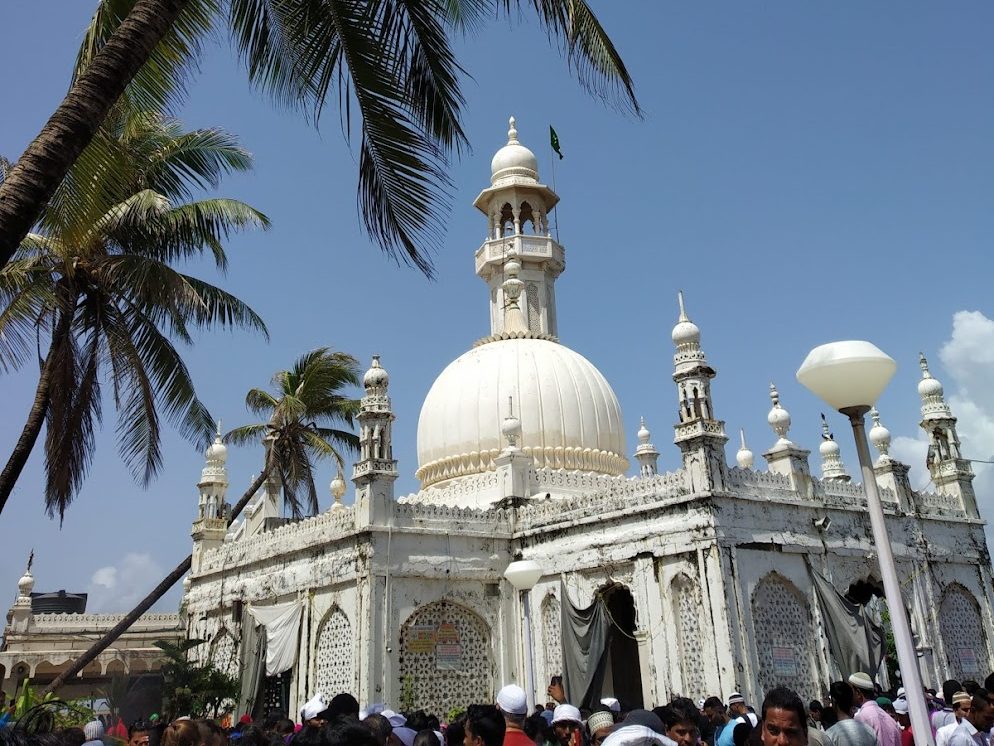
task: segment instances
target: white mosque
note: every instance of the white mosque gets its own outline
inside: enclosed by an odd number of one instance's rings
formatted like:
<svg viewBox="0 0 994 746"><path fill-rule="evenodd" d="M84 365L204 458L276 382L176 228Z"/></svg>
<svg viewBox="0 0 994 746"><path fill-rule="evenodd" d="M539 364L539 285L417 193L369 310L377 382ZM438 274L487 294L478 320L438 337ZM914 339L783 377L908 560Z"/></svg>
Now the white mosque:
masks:
<svg viewBox="0 0 994 746"><path fill-rule="evenodd" d="M418 425L418 493L396 497L389 376L377 356L365 375L360 422L361 454L353 469L355 504L343 506L344 480L331 483L336 502L328 512L295 523L281 520L279 485L269 483L229 532L222 517L228 484L225 447L219 440L208 450L193 535L193 568L185 582L181 614L190 635L207 640L201 653L244 679L242 711L277 706L294 713L314 693L353 692L362 703L382 702L441 713L468 702L489 701L502 683L519 682L541 703L550 677L566 673L572 700L612 695L628 706L661 704L677 693L696 698L740 691L756 703L775 682L789 685L805 697L817 697L848 663L829 640L828 609L814 578L825 578L848 602L854 625L865 624L881 592L864 491L850 479L833 439L820 444L821 479L811 474L808 452L789 440L790 417L772 386L769 422L776 435L760 470L743 440L732 467L726 459L726 432L710 387L715 376L681 297L674 331L675 442L683 456L680 470L658 474L656 449L644 422L637 429L637 476L630 476L622 412L612 388L596 366L559 341L555 283L565 267L565 249L549 232L549 215L560 198L539 180L535 155L519 142L513 118L507 141L493 158L490 184L473 203L486 218L486 238L475 253L475 269L488 288L491 330L442 371L425 398ZM888 456L890 437L875 411L870 438L879 453L875 469L924 680L982 679L994 668L988 631L994 628L991 566L968 463L960 456L955 419L923 357L919 390L935 494L912 491L907 466ZM538 562L542 576L521 594L503 577L509 564L519 558ZM588 606L602 639L584 642L570 621Z"/></svg>

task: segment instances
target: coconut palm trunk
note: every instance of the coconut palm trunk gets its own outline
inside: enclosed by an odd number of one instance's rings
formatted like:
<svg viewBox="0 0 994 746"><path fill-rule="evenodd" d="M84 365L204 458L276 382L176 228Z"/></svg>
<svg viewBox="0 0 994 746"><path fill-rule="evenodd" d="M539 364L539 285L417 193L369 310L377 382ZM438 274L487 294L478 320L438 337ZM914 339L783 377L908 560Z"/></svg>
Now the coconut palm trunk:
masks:
<svg viewBox="0 0 994 746"><path fill-rule="evenodd" d="M69 336L73 315L72 310L64 310L59 316L52 337L53 343L42 366L33 404L21 434L9 459L0 475L0 513L1 513L35 445L45 420L50 400L50 387L54 358L57 353L58 340L64 340Z"/></svg>
<svg viewBox="0 0 994 746"><path fill-rule="evenodd" d="M81 671L134 624L140 617L168 592L170 588L190 570L192 563L192 553L171 571L153 590L116 625L79 657L70 663L66 669L53 680L46 688L43 695L57 690L69 679ZM263 485L270 473L270 468L268 464L252 483L232 510L228 523L229 527L240 514L251 499Z"/></svg>
<svg viewBox="0 0 994 746"><path fill-rule="evenodd" d="M91 140L110 110L190 0L138 0L128 16L75 81L64 100L0 185L0 267L6 265L73 164Z"/></svg>

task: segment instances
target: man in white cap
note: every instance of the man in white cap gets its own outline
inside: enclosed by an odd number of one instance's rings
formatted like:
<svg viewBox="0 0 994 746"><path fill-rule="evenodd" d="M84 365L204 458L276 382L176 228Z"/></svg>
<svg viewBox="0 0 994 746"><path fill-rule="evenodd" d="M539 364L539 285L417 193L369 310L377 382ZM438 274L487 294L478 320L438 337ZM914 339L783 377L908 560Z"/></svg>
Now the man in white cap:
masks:
<svg viewBox="0 0 994 746"><path fill-rule="evenodd" d="M758 723L759 718L753 710L746 705L744 697L740 692L732 692L728 699L728 710L733 721L734 722L750 723L754 728ZM732 727L734 731L734 725Z"/></svg>
<svg viewBox="0 0 994 746"><path fill-rule="evenodd" d="M901 746L901 738L900 729L896 721L878 705L875 698L874 685L872 679L864 672L857 672L848 677L848 682L853 691L853 701L858 709L854 716L855 720L869 726L876 734L879 746Z"/></svg>
<svg viewBox="0 0 994 746"><path fill-rule="evenodd" d="M589 731L591 746L600 746L611 732L614 722L614 715L608 710L599 710L590 714L587 720L587 727Z"/></svg>
<svg viewBox="0 0 994 746"><path fill-rule="evenodd" d="M990 732L994 724L994 707L987 692L983 689L978 689L973 694L970 711L963 719L948 740L948 746L988 746L990 742Z"/></svg>
<svg viewBox="0 0 994 746"><path fill-rule="evenodd" d="M966 691L959 691L954 694L952 698L952 703L955 722L940 727L936 732L936 742L937 746L948 746L948 741L952 734L962 721L966 717L970 714L972 707L972 698ZM895 710L898 704L895 700Z"/></svg>
<svg viewBox="0 0 994 746"><path fill-rule="evenodd" d="M523 728L527 713L527 699L524 690L516 685L510 684L503 687L498 693L496 699L496 704L505 721L505 730L503 742L503 746L534 746L534 741L526 735Z"/></svg>
<svg viewBox="0 0 994 746"><path fill-rule="evenodd" d="M600 700L600 704L608 708L609 711L615 715L615 718L621 712L621 708L619 700L613 697L605 697Z"/></svg>
<svg viewBox="0 0 994 746"><path fill-rule="evenodd" d="M321 726L325 722L318 716L327 709L327 704L322 693L318 692L309 700L304 704L300 711L301 723L304 725Z"/></svg>
<svg viewBox="0 0 994 746"><path fill-rule="evenodd" d="M578 708L569 704L559 704L553 712L552 724L553 732L560 746L577 746L580 740L582 725L582 717Z"/></svg>

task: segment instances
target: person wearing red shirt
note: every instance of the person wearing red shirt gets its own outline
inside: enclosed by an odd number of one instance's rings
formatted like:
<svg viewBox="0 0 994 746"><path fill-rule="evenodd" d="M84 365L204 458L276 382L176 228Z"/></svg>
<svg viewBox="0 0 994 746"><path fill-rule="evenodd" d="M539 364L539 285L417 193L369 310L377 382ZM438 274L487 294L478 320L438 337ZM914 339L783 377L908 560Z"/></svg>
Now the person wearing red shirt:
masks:
<svg viewBox="0 0 994 746"><path fill-rule="evenodd" d="M502 688L498 693L496 700L497 707L505 719L505 730L503 746L534 746L534 742L524 731L524 724L527 714L527 701L525 691L518 686L511 684Z"/></svg>

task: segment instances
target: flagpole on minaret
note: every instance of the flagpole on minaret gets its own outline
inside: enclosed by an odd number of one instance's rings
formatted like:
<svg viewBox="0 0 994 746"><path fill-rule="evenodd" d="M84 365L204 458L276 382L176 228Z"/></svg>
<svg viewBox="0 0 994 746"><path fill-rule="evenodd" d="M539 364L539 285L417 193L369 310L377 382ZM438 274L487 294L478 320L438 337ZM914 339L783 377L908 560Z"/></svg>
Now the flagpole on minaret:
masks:
<svg viewBox="0 0 994 746"><path fill-rule="evenodd" d="M558 154L561 160L562 154L557 153L554 146L554 138L557 145L558 143L558 137L550 124L550 159L552 167L552 188L553 192L557 192L556 187L556 171L555 164L556 160L555 156ZM554 228L556 241L559 242L558 213L558 209L554 209Z"/></svg>

